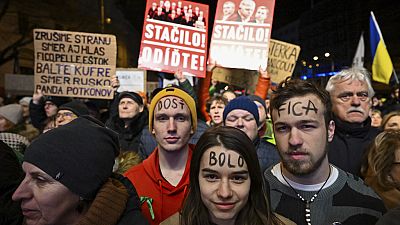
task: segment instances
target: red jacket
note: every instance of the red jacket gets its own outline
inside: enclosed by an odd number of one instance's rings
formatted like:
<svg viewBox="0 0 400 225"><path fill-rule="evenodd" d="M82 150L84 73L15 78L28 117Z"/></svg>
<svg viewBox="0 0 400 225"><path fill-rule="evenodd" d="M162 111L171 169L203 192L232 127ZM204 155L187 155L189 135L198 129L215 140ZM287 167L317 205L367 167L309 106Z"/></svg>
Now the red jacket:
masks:
<svg viewBox="0 0 400 225"><path fill-rule="evenodd" d="M186 194L189 183L190 162L192 155L192 150L194 149L194 145L189 145L189 150L188 159L184 173L179 183L176 187L172 186L169 182L164 179L160 171L159 162L158 148L155 149L151 155L140 164L137 165L128 170L125 174L134 185L140 198L144 197L148 197L152 199L152 206L154 214L154 220L152 218L149 207L147 202L143 202L141 206L144 215L152 225L157 225L181 209L181 206Z"/></svg>

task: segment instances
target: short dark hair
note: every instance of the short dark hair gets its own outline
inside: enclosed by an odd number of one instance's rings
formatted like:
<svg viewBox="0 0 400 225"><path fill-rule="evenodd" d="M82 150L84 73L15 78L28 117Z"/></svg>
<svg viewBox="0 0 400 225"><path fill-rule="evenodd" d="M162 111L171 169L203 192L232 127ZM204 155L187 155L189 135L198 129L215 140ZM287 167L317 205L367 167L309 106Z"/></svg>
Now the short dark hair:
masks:
<svg viewBox="0 0 400 225"><path fill-rule="evenodd" d="M284 102L294 97L298 97L307 95L312 94L319 98L322 103L325 107L324 115L325 123L327 126L332 119L332 105L329 93L323 88L311 82L303 80L297 79L292 79L289 77L280 83L277 88L273 92L272 98L270 102L270 112L272 116L273 109L278 110L282 106Z"/></svg>

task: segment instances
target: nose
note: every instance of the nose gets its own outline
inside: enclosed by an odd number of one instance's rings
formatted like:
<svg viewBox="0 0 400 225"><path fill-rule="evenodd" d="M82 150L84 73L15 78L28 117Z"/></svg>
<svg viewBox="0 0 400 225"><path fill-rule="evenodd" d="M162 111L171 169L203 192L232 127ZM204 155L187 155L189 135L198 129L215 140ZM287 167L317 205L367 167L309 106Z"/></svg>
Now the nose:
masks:
<svg viewBox="0 0 400 225"><path fill-rule="evenodd" d="M243 126L243 119L242 118L238 118L236 123L236 127L238 128L242 128Z"/></svg>
<svg viewBox="0 0 400 225"><path fill-rule="evenodd" d="M25 178L20 184L13 194L12 196L12 200L14 201L18 201L24 199L30 198L31 193L30 195L29 189L27 183Z"/></svg>
<svg viewBox="0 0 400 225"><path fill-rule="evenodd" d="M176 131L176 123L174 118L172 116L169 120L168 124L168 128L167 129L169 132Z"/></svg>
<svg viewBox="0 0 400 225"><path fill-rule="evenodd" d="M231 188L230 185L229 181L226 179L222 179L219 185L217 192L218 197L225 199L232 197L233 193Z"/></svg>
<svg viewBox="0 0 400 225"><path fill-rule="evenodd" d="M351 105L354 106L360 106L361 102L358 96L354 95L353 94L351 101Z"/></svg>
<svg viewBox="0 0 400 225"><path fill-rule="evenodd" d="M64 116L57 116L56 119L57 123L61 123L60 122L64 121Z"/></svg>
<svg viewBox="0 0 400 225"><path fill-rule="evenodd" d="M289 138L289 142L290 146L297 146L302 145L303 141L303 139L302 139L300 131L296 128L292 128L289 135L290 135Z"/></svg>

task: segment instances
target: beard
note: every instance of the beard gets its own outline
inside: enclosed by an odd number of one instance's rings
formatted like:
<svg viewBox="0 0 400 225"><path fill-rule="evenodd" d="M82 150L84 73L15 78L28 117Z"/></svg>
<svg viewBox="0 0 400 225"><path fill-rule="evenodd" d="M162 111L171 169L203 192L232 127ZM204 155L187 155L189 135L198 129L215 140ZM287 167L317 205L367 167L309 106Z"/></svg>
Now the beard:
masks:
<svg viewBox="0 0 400 225"><path fill-rule="evenodd" d="M317 159L315 155L308 153L307 154L308 158L305 160L296 160L291 158L286 154L292 152L294 151L290 151L286 153L279 152L283 166L287 171L294 175L298 176L302 176L310 174L316 171L321 165L327 156L328 152L328 144L325 145L324 153L318 158Z"/></svg>

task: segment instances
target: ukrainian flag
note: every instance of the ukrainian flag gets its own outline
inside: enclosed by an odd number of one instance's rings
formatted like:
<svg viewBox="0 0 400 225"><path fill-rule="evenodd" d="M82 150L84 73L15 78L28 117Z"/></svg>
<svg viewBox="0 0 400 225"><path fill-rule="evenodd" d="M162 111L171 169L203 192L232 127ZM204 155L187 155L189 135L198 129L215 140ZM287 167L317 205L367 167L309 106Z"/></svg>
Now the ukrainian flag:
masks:
<svg viewBox="0 0 400 225"><path fill-rule="evenodd" d="M370 38L371 52L373 60L372 67L372 77L375 81L383 83L389 84L390 79L393 72L393 65L383 39L382 34L372 11L371 10L370 25Z"/></svg>

